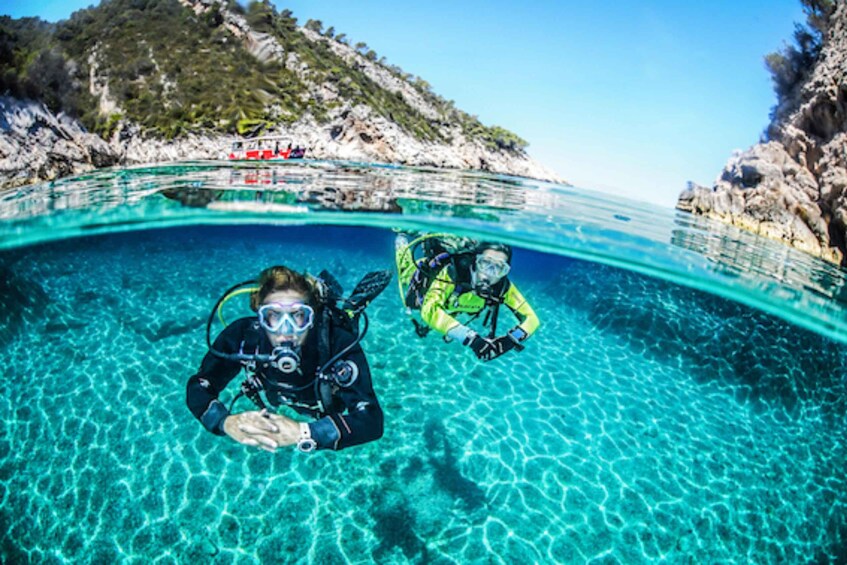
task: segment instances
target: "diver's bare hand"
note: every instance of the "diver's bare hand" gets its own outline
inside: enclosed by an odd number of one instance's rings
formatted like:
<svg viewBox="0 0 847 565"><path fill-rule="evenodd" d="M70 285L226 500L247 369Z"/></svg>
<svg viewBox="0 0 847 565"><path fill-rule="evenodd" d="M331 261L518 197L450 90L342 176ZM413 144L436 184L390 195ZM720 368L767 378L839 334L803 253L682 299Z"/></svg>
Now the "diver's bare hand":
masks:
<svg viewBox="0 0 847 565"><path fill-rule="evenodd" d="M300 440L300 426L298 422L283 415L273 414L269 414L278 430L270 436L280 446L289 446L294 445Z"/></svg>
<svg viewBox="0 0 847 565"><path fill-rule="evenodd" d="M287 445L276 440L276 436L280 433L280 428L286 424L285 420L293 421L283 416L268 413L266 409L261 411L250 411L229 415L224 421L223 429L226 434L239 443L260 448L272 452L281 445Z"/></svg>

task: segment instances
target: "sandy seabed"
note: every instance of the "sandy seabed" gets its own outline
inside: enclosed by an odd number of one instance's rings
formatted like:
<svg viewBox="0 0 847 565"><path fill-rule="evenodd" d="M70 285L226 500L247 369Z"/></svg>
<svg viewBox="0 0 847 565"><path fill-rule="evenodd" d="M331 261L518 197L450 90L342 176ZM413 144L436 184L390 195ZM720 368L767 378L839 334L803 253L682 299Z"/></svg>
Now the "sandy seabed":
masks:
<svg viewBox="0 0 847 565"><path fill-rule="evenodd" d="M278 262L315 273L326 267L350 290L364 272L392 267L392 233L373 229L232 227L170 229L70 240L2 253L0 265L6 272L0 405L0 559L5 562L312 563L420 562L453 563L595 562L600 563L835 562L847 560L847 484L843 466L847 456L847 361L842 346L773 318L712 296L601 265L517 250L511 277L538 312L543 326L522 351L484 365L456 344L445 344L434 334L419 340L403 312L394 281L369 309L371 325L364 344L387 423L383 440L337 453L258 452L206 432L185 407L185 384L205 353L204 329L209 310L223 290ZM506 310L499 324L505 330L513 324Z"/></svg>

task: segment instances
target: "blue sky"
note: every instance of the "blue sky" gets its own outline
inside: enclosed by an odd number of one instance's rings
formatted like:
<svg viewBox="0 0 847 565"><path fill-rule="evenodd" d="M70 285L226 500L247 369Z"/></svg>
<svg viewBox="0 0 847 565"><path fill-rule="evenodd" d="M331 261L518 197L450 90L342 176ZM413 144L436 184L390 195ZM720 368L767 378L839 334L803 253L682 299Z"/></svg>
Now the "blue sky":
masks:
<svg viewBox="0 0 847 565"><path fill-rule="evenodd" d="M529 154L576 185L672 207L688 180L711 186L732 152L758 143L776 99L762 58L791 40L795 22L805 21L799 0L711 0L705 3L674 0L619 0L615 2L556 0L522 3L497 0L432 0L425 2L374 0L276 1L278 9L290 8L301 24L317 18L354 42L363 41L389 62L430 82L434 91L488 125L501 125L529 141ZM73 10L91 5L89 0L3 0L0 13L17 17L37 15L51 22L68 17Z"/></svg>

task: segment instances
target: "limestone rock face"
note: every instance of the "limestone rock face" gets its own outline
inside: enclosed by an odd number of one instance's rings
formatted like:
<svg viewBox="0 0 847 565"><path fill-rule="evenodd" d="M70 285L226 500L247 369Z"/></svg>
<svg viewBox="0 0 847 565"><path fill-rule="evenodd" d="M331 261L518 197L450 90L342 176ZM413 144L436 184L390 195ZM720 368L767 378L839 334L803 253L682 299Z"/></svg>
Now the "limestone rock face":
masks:
<svg viewBox="0 0 847 565"><path fill-rule="evenodd" d="M88 133L74 120L62 114L55 116L41 103L20 101L7 97L0 97L0 188L8 188L84 172L99 167L111 166L119 162L119 154L100 137Z"/></svg>
<svg viewBox="0 0 847 565"><path fill-rule="evenodd" d="M809 78L790 99L785 100L776 110L774 120L769 129L770 140L732 157L712 187L690 186L680 195L677 208L712 217L784 242L834 262L844 262L847 255L847 195L844 190L847 186L847 3L840 2L832 17L819 59Z"/></svg>
<svg viewBox="0 0 847 565"><path fill-rule="evenodd" d="M100 167L188 160L226 159L235 136L192 133L173 140L167 140L144 134L136 124L120 123L109 142L87 132L82 125L64 115L56 116L40 103L7 98L0 98L0 190L85 172ZM464 137L456 127L450 143L427 143L415 138L365 105L352 106L346 105L333 111L328 122L319 123L309 114L288 127L276 129L267 133L289 138L293 144L307 148L306 158L392 163L400 165L479 170L559 182L564 182L558 176L523 153L494 151Z"/></svg>

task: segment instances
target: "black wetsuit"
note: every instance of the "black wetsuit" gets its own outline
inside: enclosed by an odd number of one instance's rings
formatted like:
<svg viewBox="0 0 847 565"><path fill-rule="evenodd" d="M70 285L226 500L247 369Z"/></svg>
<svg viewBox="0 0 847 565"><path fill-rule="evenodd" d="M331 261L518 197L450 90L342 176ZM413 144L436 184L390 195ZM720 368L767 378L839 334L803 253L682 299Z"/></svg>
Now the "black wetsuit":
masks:
<svg viewBox="0 0 847 565"><path fill-rule="evenodd" d="M299 371L287 374L259 362L256 367L256 376L263 386L266 400L273 406L288 405L298 412L318 419L309 424L312 436L319 448L340 449L379 439L383 433L383 413L374 392L367 360L358 343L341 358L354 363L358 369L358 378L348 387L331 386L331 403L320 411L314 380L318 364L339 352L354 341L354 335L341 328L333 328L330 340L330 351L319 358L319 327L312 327L302 348ZM187 385L187 406L208 431L224 436L223 423L229 412L218 396L242 368L242 363L219 358L210 352L204 357L199 372L190 378ZM242 347L244 352L252 352L257 342L260 353L267 354L271 352L271 345L264 331L259 328L256 318L242 318L227 326L214 342L214 349L227 354L237 353Z"/></svg>

